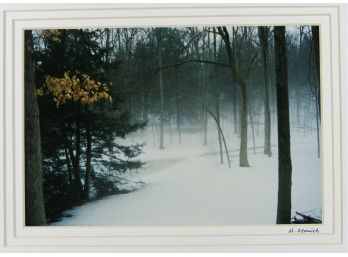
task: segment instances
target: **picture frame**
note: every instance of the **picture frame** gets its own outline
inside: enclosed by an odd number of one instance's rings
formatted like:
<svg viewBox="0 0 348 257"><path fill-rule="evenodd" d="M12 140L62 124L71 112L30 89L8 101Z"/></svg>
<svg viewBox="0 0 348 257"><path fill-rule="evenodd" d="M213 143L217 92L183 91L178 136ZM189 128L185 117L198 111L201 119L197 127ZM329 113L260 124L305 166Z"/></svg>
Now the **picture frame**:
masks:
<svg viewBox="0 0 348 257"><path fill-rule="evenodd" d="M61 251L150 252L220 252L243 251L347 251L346 228L347 205L346 120L347 81L345 75L346 63L347 25L347 6L342 4L288 4L284 5L262 4L255 5L227 4L46 4L9 4L0 6L1 49L0 54L3 58L0 67L0 77L2 81L0 108L0 119L2 123L0 137L1 146L0 155L0 251L6 252L17 251ZM250 225L186 226L110 226L60 227L26 227L24 221L24 104L23 81L24 67L23 43L25 29L60 28L174 26L185 26L222 25L292 25L307 24L320 26L320 33L322 112L322 156L323 224L317 225Z"/></svg>

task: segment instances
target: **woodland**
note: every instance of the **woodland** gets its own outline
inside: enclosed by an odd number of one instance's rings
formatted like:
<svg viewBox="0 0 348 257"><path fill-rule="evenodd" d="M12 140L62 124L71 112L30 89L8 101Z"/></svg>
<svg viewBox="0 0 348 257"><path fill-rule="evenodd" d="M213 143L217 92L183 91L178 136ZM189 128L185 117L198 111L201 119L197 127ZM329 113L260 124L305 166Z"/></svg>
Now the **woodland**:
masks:
<svg viewBox="0 0 348 257"><path fill-rule="evenodd" d="M78 216L85 206L104 201L106 210L95 204L93 214L96 219L102 220L98 213L107 213L106 221L118 220L117 212L124 209L124 216L132 217L133 213L126 205L138 207L134 213L144 212L137 224L142 224L149 215L156 221L163 217L180 217L179 209L187 209L186 217L194 214L195 219L211 208L215 210L203 222L219 223L220 207L213 202L221 201L222 209L232 201L230 212L243 207L243 201L256 200L247 210L240 210L241 222L270 222L274 224L307 223L321 223L320 118L320 79L319 26L246 26L135 28L109 28L25 30L25 201L27 226L41 226ZM262 208L257 202L266 202L271 198L265 221L254 219ZM165 202L171 200L172 210L166 214L162 213L160 195ZM235 223L226 210L223 222ZM160 215L145 213L155 205ZM148 193L151 187L163 183L161 189ZM271 196L257 197L269 188ZM182 203L197 192L197 199L192 196L192 202ZM201 208L195 207L194 201L202 201ZM301 199L303 208L297 208L297 199ZM320 210L317 215L310 211L312 207ZM78 210L70 215L67 210ZM300 190L300 183L306 183ZM123 225L128 225L126 218Z"/></svg>

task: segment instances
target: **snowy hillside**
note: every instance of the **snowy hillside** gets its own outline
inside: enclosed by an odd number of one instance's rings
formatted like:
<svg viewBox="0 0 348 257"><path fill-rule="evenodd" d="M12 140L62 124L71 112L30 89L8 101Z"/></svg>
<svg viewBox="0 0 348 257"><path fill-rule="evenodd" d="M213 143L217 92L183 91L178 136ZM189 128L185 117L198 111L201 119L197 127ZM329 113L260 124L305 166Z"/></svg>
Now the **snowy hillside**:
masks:
<svg viewBox="0 0 348 257"><path fill-rule="evenodd" d="M203 148L201 138L198 134L184 136L185 143L180 145L176 143L167 144L166 150L160 150L149 143L145 147L143 155L139 158L147 163L144 169L132 173L128 176L134 180L140 180L146 183L144 187L131 193L111 196L75 208L65 213L68 217L50 225L149 225L196 224L200 225L209 224L275 224L276 218L278 177L277 146L272 146L273 156L270 158L263 154L262 136L256 137L256 155L252 146L249 151L250 168L238 168L238 135L233 135L228 137L230 155L232 160L232 167L228 168L227 163L220 165L217 142L212 136L208 145ZM292 137L292 157L293 175L292 198L292 217L297 211L319 218L321 217L321 181L320 160L316 154L315 133L311 136L296 134ZM272 142L276 142L276 138L272 138Z"/></svg>

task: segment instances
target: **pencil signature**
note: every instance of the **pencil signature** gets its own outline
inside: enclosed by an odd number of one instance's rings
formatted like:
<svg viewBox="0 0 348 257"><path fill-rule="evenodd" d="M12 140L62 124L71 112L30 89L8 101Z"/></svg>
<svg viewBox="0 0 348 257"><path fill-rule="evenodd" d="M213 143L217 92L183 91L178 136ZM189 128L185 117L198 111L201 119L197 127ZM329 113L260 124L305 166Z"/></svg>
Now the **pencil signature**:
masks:
<svg viewBox="0 0 348 257"><path fill-rule="evenodd" d="M319 228L290 228L288 232L288 234L316 234L320 233Z"/></svg>

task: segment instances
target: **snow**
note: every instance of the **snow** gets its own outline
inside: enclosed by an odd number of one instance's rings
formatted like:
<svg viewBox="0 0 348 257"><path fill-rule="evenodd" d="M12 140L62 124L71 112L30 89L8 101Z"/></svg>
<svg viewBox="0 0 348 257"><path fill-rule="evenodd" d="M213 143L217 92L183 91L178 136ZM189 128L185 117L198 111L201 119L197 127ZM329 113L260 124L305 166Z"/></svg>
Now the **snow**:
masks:
<svg viewBox="0 0 348 257"><path fill-rule="evenodd" d="M202 146L202 134L183 134L183 144L174 143L177 138L175 133L172 137L172 144L167 137L164 151L157 148L152 136L145 133L134 136L130 143L136 142L140 139L149 138L143 153L139 158L147 163L143 169L128 173L129 177L136 181L140 180L146 182L145 186L131 193L109 196L72 209L66 212L67 217L51 225L57 226L80 225L189 225L275 224L277 203L278 177L278 163L277 148L273 143L277 141L275 131L272 136L272 157L264 156L263 151L263 133L256 137L257 153L253 152L251 132L249 136L249 162L252 167L244 168L238 167L239 137L233 134L226 136L233 166L229 169L226 163L220 165L216 135L210 133L208 146ZM321 217L321 177L320 160L317 156L317 149L315 133L305 136L299 133L293 133L291 146L293 171L292 198L292 217L296 211L319 218Z"/></svg>

